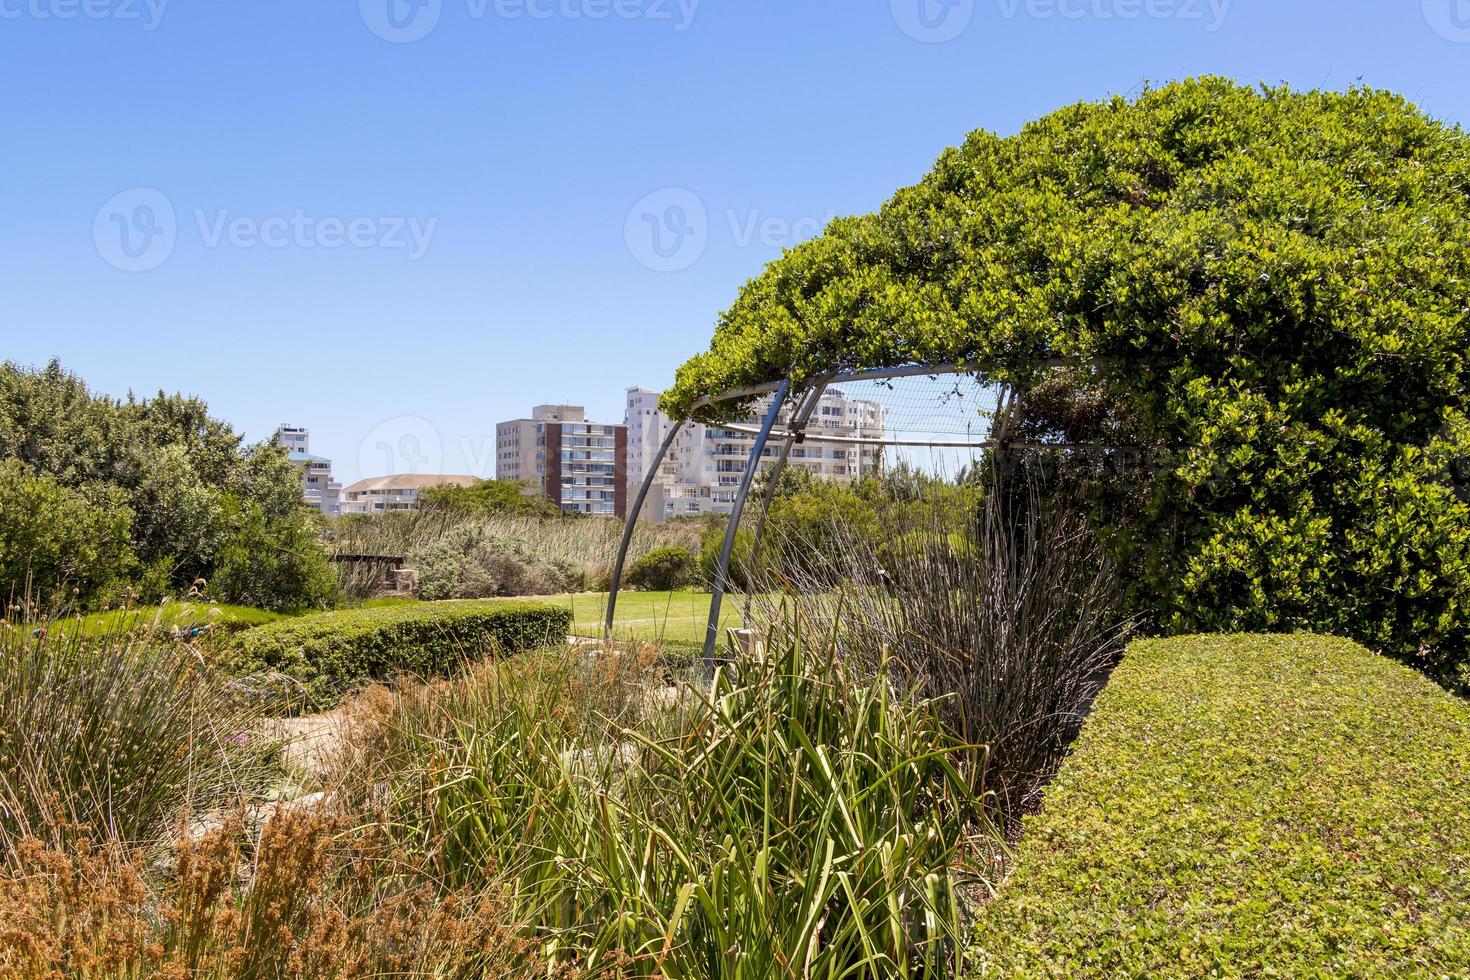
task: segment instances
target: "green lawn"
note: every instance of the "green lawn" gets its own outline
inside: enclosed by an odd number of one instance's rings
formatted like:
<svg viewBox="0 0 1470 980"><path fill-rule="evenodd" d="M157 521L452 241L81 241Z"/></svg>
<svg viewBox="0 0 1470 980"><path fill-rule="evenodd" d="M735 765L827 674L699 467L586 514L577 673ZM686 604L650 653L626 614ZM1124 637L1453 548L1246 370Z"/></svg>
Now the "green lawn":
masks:
<svg viewBox="0 0 1470 980"><path fill-rule="evenodd" d="M711 597L708 593L679 592L619 592L615 629L617 635L679 643L702 644L704 640ZM540 601L573 610L575 635L601 637L606 610L607 593L585 593L581 594L533 598ZM728 596L722 607L721 628L740 627L743 596Z"/></svg>
<svg viewBox="0 0 1470 980"><path fill-rule="evenodd" d="M160 629L186 629L198 626L207 626L232 632L282 620L288 616L244 606L190 602L172 602L162 606L115 610L59 620L49 628L65 636L79 628L83 636L94 637L154 625Z"/></svg>

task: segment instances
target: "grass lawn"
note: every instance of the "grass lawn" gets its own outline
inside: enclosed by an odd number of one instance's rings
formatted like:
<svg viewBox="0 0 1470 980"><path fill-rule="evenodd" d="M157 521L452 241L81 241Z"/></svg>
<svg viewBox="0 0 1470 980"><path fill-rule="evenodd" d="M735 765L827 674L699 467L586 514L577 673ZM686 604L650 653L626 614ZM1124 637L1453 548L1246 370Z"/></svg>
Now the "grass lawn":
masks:
<svg viewBox="0 0 1470 980"><path fill-rule="evenodd" d="M619 635L681 643L703 644L711 598L709 593L678 591L674 592L620 592L617 603L615 632ZM535 600L573 610L575 635L600 637L606 612L607 593L585 593L535 598ZM727 596L722 608L721 628L740 627L743 596Z"/></svg>
<svg viewBox="0 0 1470 980"><path fill-rule="evenodd" d="M162 629L183 629L207 625L232 632L286 619L285 615L243 606L224 604L189 602L172 602L162 606L136 608L96 613L56 621L49 628L63 635L68 635L79 628L82 636L94 637L153 624Z"/></svg>

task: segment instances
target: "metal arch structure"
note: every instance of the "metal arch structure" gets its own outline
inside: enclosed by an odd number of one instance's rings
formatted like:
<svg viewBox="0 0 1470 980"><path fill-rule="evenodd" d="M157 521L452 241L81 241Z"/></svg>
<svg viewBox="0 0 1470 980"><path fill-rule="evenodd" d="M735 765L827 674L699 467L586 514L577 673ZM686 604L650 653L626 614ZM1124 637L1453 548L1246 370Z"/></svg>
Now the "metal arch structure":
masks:
<svg viewBox="0 0 1470 980"><path fill-rule="evenodd" d="M1101 447L1044 443L1019 443L1008 439L1003 420L999 431L982 440L884 439L828 435L805 431L821 397L833 385L952 374L974 374L973 370L957 363L910 365L872 370L835 372L809 379L786 427L777 428L780 417L792 394L792 378L744 387L695 400L690 412L718 404L773 395L771 404L759 426L725 422L725 428L755 437L733 506L717 564L704 645L705 659L715 659L723 600L729 588L729 565L744 509L767 446L773 438L783 446L772 467L752 548L758 548L772 496L794 446L800 442L950 448L1044 450L1092 449ZM614 627L616 606L627 556L641 511L663 461L690 419L675 420L646 473L628 514L611 581L603 636L610 639ZM1079 366L1076 360L1050 359L1036 363L1039 368L1051 369Z"/></svg>

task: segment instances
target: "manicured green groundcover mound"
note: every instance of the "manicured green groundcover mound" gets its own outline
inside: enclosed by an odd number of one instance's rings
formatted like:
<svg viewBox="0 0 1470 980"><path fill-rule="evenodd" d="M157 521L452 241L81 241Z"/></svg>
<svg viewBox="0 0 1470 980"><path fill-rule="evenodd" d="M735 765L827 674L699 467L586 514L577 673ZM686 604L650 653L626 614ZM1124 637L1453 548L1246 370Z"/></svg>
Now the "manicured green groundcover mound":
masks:
<svg viewBox="0 0 1470 980"><path fill-rule="evenodd" d="M307 616L261 626L237 636L230 654L232 671L242 674L279 673L296 680L307 700L305 707L330 707L359 684L404 673L425 677L446 675L464 663L496 653L508 653L566 642L572 623L571 611L536 602L493 600L474 600L392 605Z"/></svg>
<svg viewBox="0 0 1470 980"><path fill-rule="evenodd" d="M1134 645L1102 696L1039 814L1028 821L1012 875L981 919L972 949L977 976L1259 976L1263 977L1470 976L1470 704L1449 695L1416 673L1343 640L1308 636L1230 636L1146 641Z"/></svg>

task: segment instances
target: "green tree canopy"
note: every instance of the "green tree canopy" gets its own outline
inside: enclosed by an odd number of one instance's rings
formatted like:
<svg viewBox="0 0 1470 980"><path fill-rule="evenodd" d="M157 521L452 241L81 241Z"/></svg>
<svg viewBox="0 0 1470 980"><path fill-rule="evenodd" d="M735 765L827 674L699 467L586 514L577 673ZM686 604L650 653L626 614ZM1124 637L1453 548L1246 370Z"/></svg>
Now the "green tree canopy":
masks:
<svg viewBox="0 0 1470 980"><path fill-rule="evenodd" d="M468 487L448 484L428 488L421 493L421 506L426 510L473 515L500 514L549 517L561 515L561 509L533 483L508 480L485 480Z"/></svg>
<svg viewBox="0 0 1470 980"><path fill-rule="evenodd" d="M270 607L323 605L331 600L336 584L303 502L300 479L280 446L246 446L228 424L210 417L205 404L196 398L159 393L155 398L117 400L92 393L83 381L54 361L39 371L7 363L0 367L0 588L7 594L64 587L77 590L84 603L133 595L149 600L187 590L199 578L207 580L211 599Z"/></svg>
<svg viewBox="0 0 1470 980"><path fill-rule="evenodd" d="M976 132L874 215L839 220L749 282L720 321L710 350L684 364L663 405L682 418L697 397L792 374L799 381L835 369L955 362L1020 392L1024 426L1034 438L1139 448L1152 463L1145 477L1092 494L1101 527L1133 580L1134 600L1159 626L1174 630L1325 628L1364 640L1449 678L1465 668L1470 630L1470 510L1457 492L1454 464L1470 450L1465 400L1470 298L1470 145L1462 131L1429 118L1396 94L1360 89L1339 93L1254 89L1210 77L1057 112L1004 139ZM713 420L729 410L718 406L696 414Z"/></svg>

